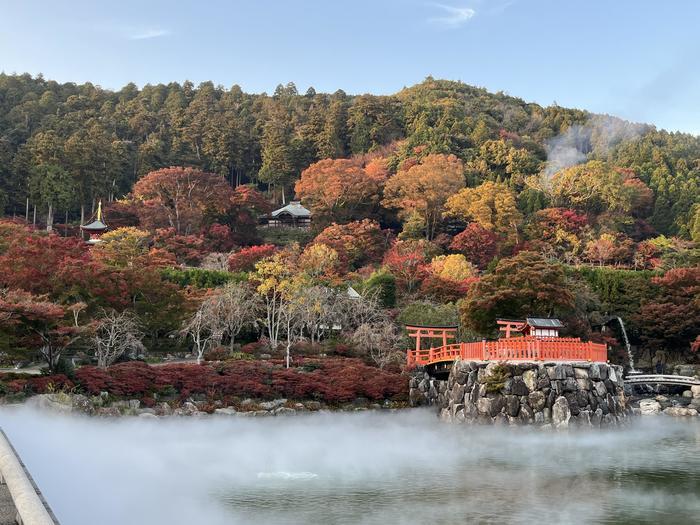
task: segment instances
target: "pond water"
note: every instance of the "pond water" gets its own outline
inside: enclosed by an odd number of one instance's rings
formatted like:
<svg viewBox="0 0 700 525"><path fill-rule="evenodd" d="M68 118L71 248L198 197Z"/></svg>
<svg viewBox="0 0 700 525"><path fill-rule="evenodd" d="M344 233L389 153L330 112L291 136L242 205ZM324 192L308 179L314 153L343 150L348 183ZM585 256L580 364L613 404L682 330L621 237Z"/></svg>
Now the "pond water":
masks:
<svg viewBox="0 0 700 525"><path fill-rule="evenodd" d="M490 523L698 523L700 514L700 422L660 417L647 418L627 428L605 431L546 433L523 428L458 427L439 423L432 412L420 410L397 412L320 414L285 418L215 418L156 420L125 419L109 420L51 414L26 407L0 409L0 423L24 460L63 525L96 524L448 524L469 522Z"/></svg>

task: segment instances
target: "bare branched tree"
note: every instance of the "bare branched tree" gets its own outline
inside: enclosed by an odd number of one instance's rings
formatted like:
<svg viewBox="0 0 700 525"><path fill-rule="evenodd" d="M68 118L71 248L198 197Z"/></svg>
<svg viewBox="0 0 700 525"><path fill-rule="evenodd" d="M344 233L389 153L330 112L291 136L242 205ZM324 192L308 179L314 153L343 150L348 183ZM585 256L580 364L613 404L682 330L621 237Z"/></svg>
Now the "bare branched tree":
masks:
<svg viewBox="0 0 700 525"><path fill-rule="evenodd" d="M367 353L376 364L381 368L400 359L402 354L397 348L400 338L395 326L390 320L386 319L385 322L377 322L370 324L362 324L351 334L351 339L357 348Z"/></svg>
<svg viewBox="0 0 700 525"><path fill-rule="evenodd" d="M297 291L295 299L299 313L299 319L302 328L309 337L312 344L319 341L323 332L331 329L335 326L342 326L345 310L344 306L345 294L324 286L314 286Z"/></svg>
<svg viewBox="0 0 700 525"><path fill-rule="evenodd" d="M103 312L96 326L93 338L98 367L105 368L112 364L125 353L143 351L144 347L142 340L144 336L137 317L133 313L126 311L119 313L112 310Z"/></svg>
<svg viewBox="0 0 700 525"><path fill-rule="evenodd" d="M286 354L285 358L286 368L290 368L291 356L291 348L294 343L304 340L303 331L302 309L298 300L294 297L290 297L290 299L283 302L280 309L280 315L282 328L284 332L286 340Z"/></svg>
<svg viewBox="0 0 700 525"><path fill-rule="evenodd" d="M236 338L243 328L255 324L261 305L261 297L255 293L247 283L229 283L223 287L218 295L212 298L215 318L213 322L216 338L227 334L229 338L229 345L232 350ZM220 339L214 342L220 343Z"/></svg>
<svg viewBox="0 0 700 525"><path fill-rule="evenodd" d="M364 324L375 324L386 319L380 304L378 289L376 291L363 293L360 297L350 297L345 294L342 298L342 316L344 323L344 329L356 328Z"/></svg>
<svg viewBox="0 0 700 525"><path fill-rule="evenodd" d="M221 330L218 318L216 303L216 298L209 298L204 300L198 309L192 316L185 320L180 333L183 338L191 337L194 345L194 350L197 356L197 363L201 364L205 352L216 339L221 340Z"/></svg>

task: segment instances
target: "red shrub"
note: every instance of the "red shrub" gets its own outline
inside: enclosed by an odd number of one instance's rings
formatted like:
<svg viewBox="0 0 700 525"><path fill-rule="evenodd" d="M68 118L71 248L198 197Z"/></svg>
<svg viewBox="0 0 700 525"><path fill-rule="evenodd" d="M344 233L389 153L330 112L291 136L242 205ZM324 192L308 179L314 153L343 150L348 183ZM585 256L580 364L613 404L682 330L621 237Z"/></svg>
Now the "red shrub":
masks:
<svg viewBox="0 0 700 525"><path fill-rule="evenodd" d="M56 375L35 377L27 380L27 386L32 392L39 393L46 393L55 390L69 390L73 388L73 384L64 374L58 374Z"/></svg>
<svg viewBox="0 0 700 525"><path fill-rule="evenodd" d="M113 391L113 382L111 376L104 370L91 366L83 366L75 370L75 380L83 389L86 392L93 395L97 395L103 391Z"/></svg>
<svg viewBox="0 0 700 525"><path fill-rule="evenodd" d="M348 402L360 397L375 401L386 399L405 399L407 392L407 378L398 372L382 370L368 365L359 359L339 358L311 359L297 358L298 368L285 369L280 361L231 361L216 365L177 364L153 367L141 362L132 362L115 365L104 370L89 366L79 368L76 372L76 381L86 393L96 395L105 390L114 396L138 398L146 407L155 404L154 394L173 388L182 400L194 394L206 396L209 402L220 399L246 398L269 399L283 397L293 399L316 399L333 404ZM9 389L16 392L23 391L30 381L30 388L37 392L45 391L49 385L72 387L72 383L64 376L49 376L40 378L16 380L6 383Z"/></svg>
<svg viewBox="0 0 700 525"><path fill-rule="evenodd" d="M274 254L277 250L276 246L269 244L265 245L253 246L241 249L241 250L232 254L229 258L229 270L233 272L246 271L251 271L255 268L255 264L259 261Z"/></svg>

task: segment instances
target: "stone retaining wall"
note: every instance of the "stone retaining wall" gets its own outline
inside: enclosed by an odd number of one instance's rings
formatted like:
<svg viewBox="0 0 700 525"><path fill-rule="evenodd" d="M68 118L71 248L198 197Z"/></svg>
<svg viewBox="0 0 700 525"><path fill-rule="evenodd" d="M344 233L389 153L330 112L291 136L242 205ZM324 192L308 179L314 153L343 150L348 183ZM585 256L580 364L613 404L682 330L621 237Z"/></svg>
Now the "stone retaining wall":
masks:
<svg viewBox="0 0 700 525"><path fill-rule="evenodd" d="M544 427L564 428L571 425L599 427L619 424L631 414L623 389L622 367L601 363L538 363L534 362L508 363L456 361L447 381L433 379L423 370L416 370L410 380L410 401L413 406L430 405L437 407L441 419L458 423L499 424L532 424Z"/></svg>

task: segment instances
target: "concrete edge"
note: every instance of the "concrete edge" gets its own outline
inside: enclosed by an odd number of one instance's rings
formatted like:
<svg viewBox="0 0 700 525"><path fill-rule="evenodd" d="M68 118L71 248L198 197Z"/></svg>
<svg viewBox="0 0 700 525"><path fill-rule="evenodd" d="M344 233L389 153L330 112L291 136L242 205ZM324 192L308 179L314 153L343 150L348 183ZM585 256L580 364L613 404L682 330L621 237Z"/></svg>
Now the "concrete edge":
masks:
<svg viewBox="0 0 700 525"><path fill-rule="evenodd" d="M0 473L3 481L7 486L17 511L17 521L22 525L59 525L58 521L24 464L2 429L0 429Z"/></svg>

